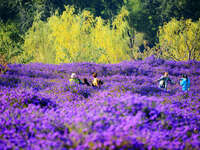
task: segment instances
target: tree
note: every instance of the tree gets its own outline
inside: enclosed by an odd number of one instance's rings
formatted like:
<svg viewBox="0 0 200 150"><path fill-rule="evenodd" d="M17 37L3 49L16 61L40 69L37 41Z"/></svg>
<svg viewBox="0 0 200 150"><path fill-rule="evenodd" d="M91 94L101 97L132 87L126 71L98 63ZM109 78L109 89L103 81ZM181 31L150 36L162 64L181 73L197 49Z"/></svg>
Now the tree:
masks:
<svg viewBox="0 0 200 150"><path fill-rule="evenodd" d="M36 20L33 25L28 31L25 37L24 47L25 51L24 56L32 56L33 58L32 62L55 63L85 62L108 63L116 63L130 58L130 50L128 46L129 40L128 34L129 27L127 22L125 18L128 14L128 11L123 7L120 12L114 19L112 23L106 21L100 17L95 17L90 11L84 10L77 14L74 7L66 6L66 10L61 14L63 15L56 14L50 17L47 22L39 20Z"/></svg>
<svg viewBox="0 0 200 150"><path fill-rule="evenodd" d="M196 22L192 22L192 20L190 19L184 20L182 19L179 21L174 18L168 23L165 23L163 27L160 27L158 34L159 40L158 46L160 47L161 53L164 58L171 59L178 61L197 60L199 61L200 59L200 19Z"/></svg>
<svg viewBox="0 0 200 150"><path fill-rule="evenodd" d="M145 33L145 37L144 38L152 43L158 42L157 41L157 31L159 30L159 26L162 26L164 22L168 22L173 18L179 19L183 18L187 19L191 18L193 21L197 21L200 16L200 1L192 0L140 0L126 0L125 4L127 8L129 11L129 22L131 27L135 28L137 32L141 32Z"/></svg>
<svg viewBox="0 0 200 150"><path fill-rule="evenodd" d="M4 24L4 23L0 21L0 63L2 68L0 69L5 68L2 70L6 70L8 62L9 63L14 63L15 61L16 56L17 56L22 53L23 49L22 51L21 44L23 43L23 39L19 32L19 30L17 30L16 25L11 23L9 25L8 23Z"/></svg>
<svg viewBox="0 0 200 150"><path fill-rule="evenodd" d="M2 4L0 1L0 12L1 10L0 19L4 22L10 21L11 22L15 23L19 28L21 33L25 33L32 24L35 16L39 14L42 14L43 18L45 18L44 14L46 9L45 4L45 2L48 0L10 0L8 1L2 1Z"/></svg>
<svg viewBox="0 0 200 150"><path fill-rule="evenodd" d="M31 28L26 32L25 39L23 47L24 51L25 50L23 54L24 58L22 58L26 61L27 60L34 62L39 62L53 64L55 63L55 54L53 44L54 44L54 40L49 36L51 33L50 27L48 23L45 22L40 20L40 16L39 18L36 17L34 22L33 23Z"/></svg>

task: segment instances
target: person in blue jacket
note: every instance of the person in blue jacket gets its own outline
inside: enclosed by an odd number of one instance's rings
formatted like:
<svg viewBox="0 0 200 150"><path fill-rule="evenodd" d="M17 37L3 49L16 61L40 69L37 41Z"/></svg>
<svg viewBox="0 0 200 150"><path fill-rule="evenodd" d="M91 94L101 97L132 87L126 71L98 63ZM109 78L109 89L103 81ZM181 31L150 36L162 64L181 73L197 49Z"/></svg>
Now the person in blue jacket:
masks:
<svg viewBox="0 0 200 150"><path fill-rule="evenodd" d="M182 85L182 89L184 92L189 91L190 87L190 81L187 75L184 74L181 79L180 82L181 87Z"/></svg>

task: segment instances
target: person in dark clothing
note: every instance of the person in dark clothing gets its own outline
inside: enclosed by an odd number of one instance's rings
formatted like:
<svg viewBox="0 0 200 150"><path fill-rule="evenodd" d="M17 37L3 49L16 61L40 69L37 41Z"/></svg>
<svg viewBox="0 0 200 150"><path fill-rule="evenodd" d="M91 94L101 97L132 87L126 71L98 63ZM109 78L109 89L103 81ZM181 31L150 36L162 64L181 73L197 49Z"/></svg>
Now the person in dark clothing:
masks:
<svg viewBox="0 0 200 150"><path fill-rule="evenodd" d="M165 72L163 76L162 75L158 81L159 81L159 88L162 88L166 90L167 92L168 83L174 84L174 81L171 80L168 75L169 75L168 72Z"/></svg>
<svg viewBox="0 0 200 150"><path fill-rule="evenodd" d="M83 80L83 84L89 86L91 86L87 79L85 77Z"/></svg>

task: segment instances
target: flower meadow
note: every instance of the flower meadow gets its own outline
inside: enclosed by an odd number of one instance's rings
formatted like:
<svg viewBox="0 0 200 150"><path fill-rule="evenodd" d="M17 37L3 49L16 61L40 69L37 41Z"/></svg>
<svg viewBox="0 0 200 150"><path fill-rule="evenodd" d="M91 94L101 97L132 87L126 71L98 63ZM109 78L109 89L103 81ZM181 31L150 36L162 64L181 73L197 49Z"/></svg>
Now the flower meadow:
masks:
<svg viewBox="0 0 200 150"><path fill-rule="evenodd" d="M66 150L70 149L83 150L172 150L196 150L200 149L200 62L196 61L180 62L170 61L158 59L152 56L145 60L131 61L126 61L116 64L75 63L55 65L35 63L25 64L10 64L9 69L6 73L0 76L0 150L19 150L23 149L36 150L47 149ZM97 72L99 77L104 83L101 88L83 85L69 85L69 79L72 72L78 74L81 79L86 78L91 82L92 80L91 72ZM171 79L176 83L173 85L169 85L168 91L160 89L156 81L167 70ZM179 84L181 77L185 72L191 80L191 86L190 91L183 93Z"/></svg>

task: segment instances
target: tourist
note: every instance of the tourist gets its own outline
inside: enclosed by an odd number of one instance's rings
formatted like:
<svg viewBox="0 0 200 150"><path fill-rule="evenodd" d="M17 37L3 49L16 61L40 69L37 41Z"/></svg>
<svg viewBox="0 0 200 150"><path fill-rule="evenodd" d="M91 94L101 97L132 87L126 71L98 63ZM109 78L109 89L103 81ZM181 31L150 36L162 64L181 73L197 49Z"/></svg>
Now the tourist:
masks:
<svg viewBox="0 0 200 150"><path fill-rule="evenodd" d="M190 81L187 75L185 74L184 73L180 81L180 85L182 86L182 91L187 92L185 91L189 91L190 87Z"/></svg>
<svg viewBox="0 0 200 150"><path fill-rule="evenodd" d="M165 72L163 76L160 76L162 77L158 80L159 82L159 87L166 90L167 92L168 82L172 84L174 84L174 83L169 77L169 76L168 72Z"/></svg>
<svg viewBox="0 0 200 150"><path fill-rule="evenodd" d="M73 74L72 72L71 77L69 80L70 84L82 84L81 80L80 80L74 72Z"/></svg>
<svg viewBox="0 0 200 150"><path fill-rule="evenodd" d="M90 84L86 78L83 79L83 84L89 86L90 86Z"/></svg>
<svg viewBox="0 0 200 150"><path fill-rule="evenodd" d="M100 88L103 83L103 81L101 81L101 80L97 78L97 73L95 71L92 75L94 79L93 78L92 86Z"/></svg>

